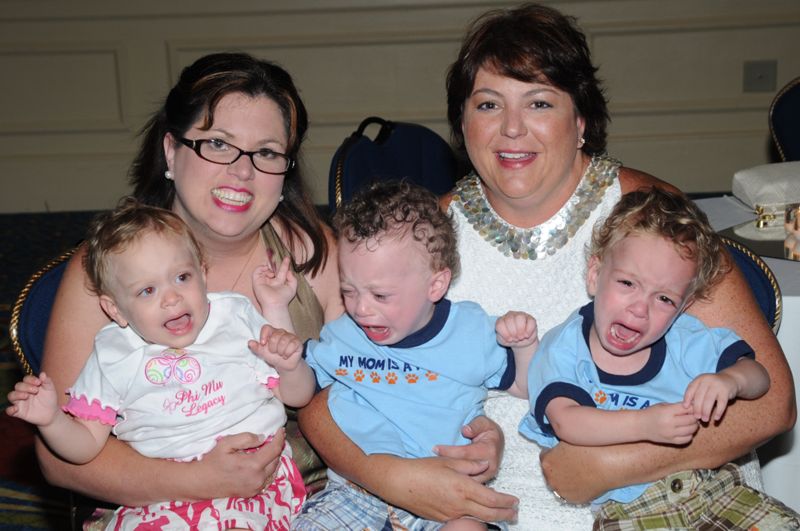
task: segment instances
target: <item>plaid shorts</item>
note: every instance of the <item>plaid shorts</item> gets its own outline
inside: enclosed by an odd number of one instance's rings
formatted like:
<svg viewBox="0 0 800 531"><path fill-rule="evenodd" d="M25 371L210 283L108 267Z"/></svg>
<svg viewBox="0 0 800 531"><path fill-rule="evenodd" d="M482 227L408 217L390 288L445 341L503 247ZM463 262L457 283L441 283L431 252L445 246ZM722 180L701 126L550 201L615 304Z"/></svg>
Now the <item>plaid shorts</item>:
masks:
<svg viewBox="0 0 800 531"><path fill-rule="evenodd" d="M443 523L423 519L407 511L390 505L363 489L339 476L329 469L328 474L329 480L326 488L307 500L300 513L292 523L291 529L301 531L336 531L347 530L370 531L428 531L441 529Z"/></svg>
<svg viewBox="0 0 800 531"><path fill-rule="evenodd" d="M738 466L730 463L717 470L692 470L676 473L654 483L637 499L629 503L609 502L603 504L597 514L593 529L597 531L629 531L666 529L673 530L739 531L751 530L755 531L800 529L800 516L781 502L744 484Z"/></svg>
<svg viewBox="0 0 800 531"><path fill-rule="evenodd" d="M443 524L424 520L406 511L391 506L352 483L339 476L329 469L327 487L307 500L300 513L292 523L292 529L302 531L329 531L348 530L381 531L409 530L420 531L438 530Z"/></svg>

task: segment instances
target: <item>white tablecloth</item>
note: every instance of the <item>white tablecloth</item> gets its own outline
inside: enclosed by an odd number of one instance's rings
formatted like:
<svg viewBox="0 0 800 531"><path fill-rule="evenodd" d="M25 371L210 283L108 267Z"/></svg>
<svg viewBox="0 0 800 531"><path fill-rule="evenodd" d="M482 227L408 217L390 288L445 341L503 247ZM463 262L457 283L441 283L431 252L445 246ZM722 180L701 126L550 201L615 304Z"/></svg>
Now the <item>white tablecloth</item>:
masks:
<svg viewBox="0 0 800 531"><path fill-rule="evenodd" d="M767 493L779 499L800 513L800 441L798 437L800 428L796 428L791 432L781 435L758 450L761 461L765 489ZM800 320L800 262L767 257L765 260L775 275L783 296L783 318L777 337L783 349L793 373L795 389L800 389ZM696 202L707 214L712 225L717 230L721 230L755 218L753 213L743 204L732 196L702 199ZM800 411L800 398L798 398L798 408Z"/></svg>

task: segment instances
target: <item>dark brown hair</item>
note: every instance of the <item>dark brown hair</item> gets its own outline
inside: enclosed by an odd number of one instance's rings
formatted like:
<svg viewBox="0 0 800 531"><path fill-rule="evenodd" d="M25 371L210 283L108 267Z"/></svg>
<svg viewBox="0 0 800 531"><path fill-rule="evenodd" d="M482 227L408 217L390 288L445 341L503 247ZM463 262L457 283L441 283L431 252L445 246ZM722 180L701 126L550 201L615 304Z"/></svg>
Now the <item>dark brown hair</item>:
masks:
<svg viewBox="0 0 800 531"><path fill-rule="evenodd" d="M175 138L181 138L198 120L202 121L201 129L209 129L213 126L216 106L222 98L230 94L239 93L252 97L265 96L276 103L281 112L288 140L287 155L296 161L308 127L307 112L290 75L278 65L243 53L217 53L201 57L183 70L177 83L170 91L164 104L150 119L142 130L142 144L130 170L133 195L143 203L164 208L172 208L175 196L174 182L164 178L167 163L163 148L163 139L168 132ZM304 241L304 233L310 240L314 250L306 262L297 265L299 272L316 274L326 262L328 249L321 219L306 192L300 172L300 164L296 164L285 176L282 193L284 197L273 214L286 227L291 249L295 240Z"/></svg>
<svg viewBox="0 0 800 531"><path fill-rule="evenodd" d="M440 209L437 197L426 188L403 181L380 181L356 194L353 199L338 209L333 220L334 227L339 238L344 238L351 243L362 242L373 239L380 240L383 236L393 237L411 234L414 239L424 245L430 256L430 266L432 271L437 272L449 267L453 279L459 275L460 263L457 247L457 239L451 218Z"/></svg>
<svg viewBox="0 0 800 531"><path fill-rule="evenodd" d="M463 105L472 93L479 68L486 68L498 74L524 82L537 82L551 85L571 95L577 113L585 120L584 144L582 150L589 155L604 152L606 147L606 129L609 118L606 100L600 83L595 75L597 70L592 63L586 39L573 17L566 16L552 8L535 4L524 4L516 8L491 10L476 19L468 30L457 58L448 71L446 86L447 94L448 118L456 148L464 150L464 139L462 129Z"/></svg>

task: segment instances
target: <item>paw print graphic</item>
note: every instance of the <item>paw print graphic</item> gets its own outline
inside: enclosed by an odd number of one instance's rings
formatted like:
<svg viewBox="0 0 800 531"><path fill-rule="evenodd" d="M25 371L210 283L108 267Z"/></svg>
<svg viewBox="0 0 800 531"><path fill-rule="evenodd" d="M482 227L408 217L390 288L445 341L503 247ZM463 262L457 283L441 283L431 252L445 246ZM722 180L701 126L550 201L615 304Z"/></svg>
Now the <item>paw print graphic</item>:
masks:
<svg viewBox="0 0 800 531"><path fill-rule="evenodd" d="M431 371L426 371L425 377L430 381L434 381L437 380L438 376L437 373L435 373Z"/></svg>
<svg viewBox="0 0 800 531"><path fill-rule="evenodd" d="M607 396L605 392L601 390L599 390L594 394L594 398L595 402L599 404L603 404L607 399Z"/></svg>
<svg viewBox="0 0 800 531"><path fill-rule="evenodd" d="M394 372L390 372L386 374L386 380L388 384L394 384L397 382L398 378L396 373Z"/></svg>
<svg viewBox="0 0 800 531"><path fill-rule="evenodd" d="M379 383L381 379L380 375L378 372L372 371L370 374L370 378L373 383Z"/></svg>
<svg viewBox="0 0 800 531"><path fill-rule="evenodd" d="M337 376L346 376L348 373L347 369L343 368L340 368L336 370L335 373Z"/></svg>
<svg viewBox="0 0 800 531"><path fill-rule="evenodd" d="M412 384L417 383L418 379L419 381L419 377L417 374L413 373L407 373L405 376L407 383Z"/></svg>
<svg viewBox="0 0 800 531"><path fill-rule="evenodd" d="M363 381L365 376L364 372L360 369L359 369L355 371L354 375L354 379L358 382L359 382Z"/></svg>

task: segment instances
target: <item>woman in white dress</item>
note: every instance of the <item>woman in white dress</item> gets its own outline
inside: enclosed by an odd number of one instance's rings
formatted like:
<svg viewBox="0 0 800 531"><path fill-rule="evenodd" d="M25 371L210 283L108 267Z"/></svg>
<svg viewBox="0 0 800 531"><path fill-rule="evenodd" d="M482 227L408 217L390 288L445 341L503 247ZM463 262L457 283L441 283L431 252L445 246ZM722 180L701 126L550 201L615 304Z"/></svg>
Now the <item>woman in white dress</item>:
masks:
<svg viewBox="0 0 800 531"><path fill-rule="evenodd" d="M458 226L462 272L447 294L452 300L473 299L494 315L513 309L534 314L542 335L589 299L584 285L585 249L594 222L608 213L622 194L644 186L672 186L605 156L607 109L584 36L572 19L551 8L529 4L516 9L489 11L473 24L447 77L448 115L456 142L467 154L472 170L443 201ZM682 448L646 443L594 448L576 447L563 443L540 456L538 446L517 434L518 421L528 412L528 402L500 392L490 396L485 412L502 427L506 446L498 477L489 487L466 479L471 474L481 481L494 471L492 466L469 470L478 461L491 460L499 439L492 425L473 426L474 444L460 448L442 448L440 461L410 463L384 456L366 456L332 428L318 399L306 413L309 438L325 459L352 480L394 504L431 519L449 519L466 513L491 522L508 517L515 509L503 492L519 498L517 529L590 529L593 521L588 508L561 503L558 497L581 504L612 488L652 480L683 469L721 466L791 427L795 419L793 388L785 357L738 270L733 269L706 303L695 303L689 311L710 326L729 326L752 345L771 376L771 390L759 400L736 402L719 425L702 428L690 445ZM751 468L751 480L758 482L758 466Z"/></svg>

